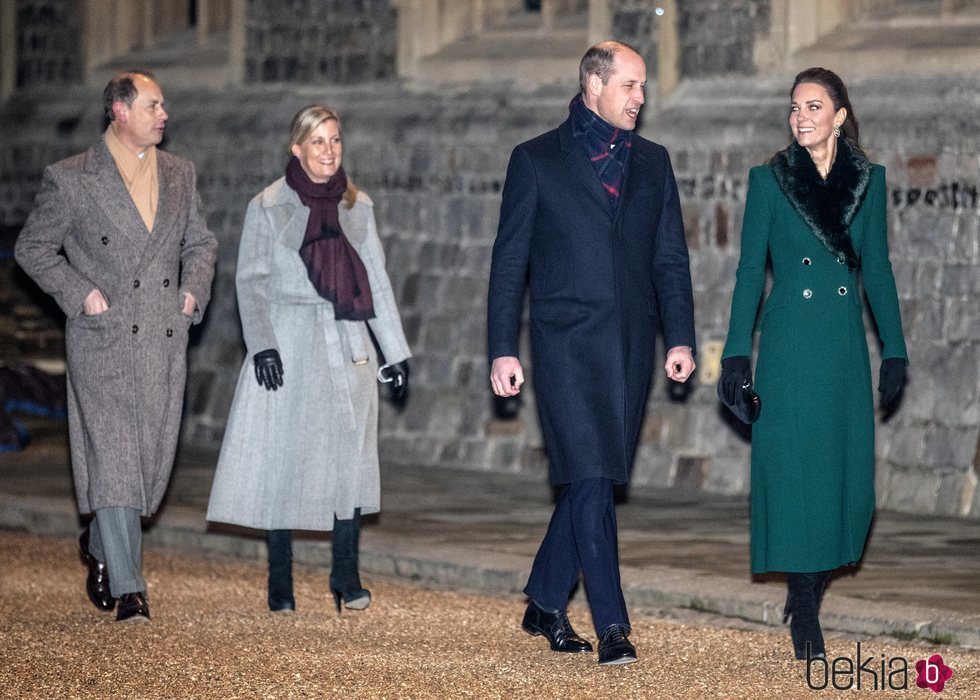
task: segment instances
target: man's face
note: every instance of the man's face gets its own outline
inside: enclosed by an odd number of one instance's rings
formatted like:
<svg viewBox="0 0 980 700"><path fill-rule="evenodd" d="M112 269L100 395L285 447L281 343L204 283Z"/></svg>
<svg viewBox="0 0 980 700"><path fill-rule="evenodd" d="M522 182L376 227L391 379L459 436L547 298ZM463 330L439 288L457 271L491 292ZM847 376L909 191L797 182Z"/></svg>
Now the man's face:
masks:
<svg viewBox="0 0 980 700"><path fill-rule="evenodd" d="M590 88L596 91L596 112L603 120L620 129L631 130L635 128L638 115L641 107L644 103L644 90L646 82L646 67L641 57L629 50L617 50L614 55L614 69L607 82L603 84L597 76L589 76Z"/></svg>
<svg viewBox="0 0 980 700"><path fill-rule="evenodd" d="M165 123L169 116L164 109L164 100L160 86L154 81L143 76L135 76L133 80L138 92L131 106L118 102L112 106L115 112L116 136L127 146L138 153L160 143L163 137Z"/></svg>

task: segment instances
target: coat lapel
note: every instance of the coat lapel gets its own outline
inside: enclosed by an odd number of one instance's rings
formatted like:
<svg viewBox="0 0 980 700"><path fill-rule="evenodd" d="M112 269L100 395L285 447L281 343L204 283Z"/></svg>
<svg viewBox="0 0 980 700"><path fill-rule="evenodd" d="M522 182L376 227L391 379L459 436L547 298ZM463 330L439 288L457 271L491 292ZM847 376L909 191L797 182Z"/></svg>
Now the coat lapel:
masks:
<svg viewBox="0 0 980 700"><path fill-rule="evenodd" d="M640 174L646 172L644 165L646 158L639 152L639 148L634 138L633 148L631 148L625 174L625 179L623 187L623 192L615 216L615 221L617 224L621 221L624 211L629 205L633 198L633 194L639 185L640 179Z"/></svg>
<svg viewBox="0 0 980 700"><path fill-rule="evenodd" d="M304 206L295 192L285 184L285 179L281 178L266 189L263 195L263 207L267 210L274 231L278 232L277 237L286 247L299 251L305 236L307 222L309 215L309 209Z"/></svg>
<svg viewBox="0 0 980 700"><path fill-rule="evenodd" d="M613 218L613 209L592 164L581 145L574 138L570 118L558 127L558 132L561 149L565 154L565 162L569 169L600 206L609 218Z"/></svg>
<svg viewBox="0 0 980 700"><path fill-rule="evenodd" d="M89 150L85 169L84 184L94 200L127 241L137 250L146 245L149 235L141 217L104 142L100 141Z"/></svg>

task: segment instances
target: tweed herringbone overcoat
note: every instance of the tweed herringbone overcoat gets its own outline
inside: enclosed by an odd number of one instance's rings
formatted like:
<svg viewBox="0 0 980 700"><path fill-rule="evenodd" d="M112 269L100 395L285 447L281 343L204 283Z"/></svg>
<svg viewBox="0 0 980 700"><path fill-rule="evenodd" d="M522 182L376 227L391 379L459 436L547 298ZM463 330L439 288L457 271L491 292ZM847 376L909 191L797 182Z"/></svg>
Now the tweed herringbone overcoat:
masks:
<svg viewBox="0 0 980 700"><path fill-rule="evenodd" d="M192 163L158 150L158 209L152 231L148 231L103 140L84 153L59 162L45 169L41 190L14 248L18 264L57 302L67 317L65 330L69 426L72 466L79 509L83 513L114 506L131 507L148 517L158 508L169 481L180 426L185 383L188 328L201 320L209 300L218 243L207 228L196 189L195 172ZM110 305L107 311L91 316L82 314L84 298L97 287ZM192 293L198 305L192 318L182 314L182 292Z"/></svg>
<svg viewBox="0 0 980 700"><path fill-rule="evenodd" d="M410 357L377 232L372 201L362 192L351 210L341 203L338 213L341 227L362 260L368 274L376 317L366 322L335 319L333 304L316 293L299 252L310 212L282 177L256 196L248 205L240 245L236 278L239 308L247 354L241 369L212 488L207 519L261 529L333 530L333 518L350 519L356 507L364 514L380 510L379 466L377 445L378 367L368 325L388 363L397 363ZM259 385L255 377L253 355L268 349L278 349L283 365L283 385L273 392Z"/></svg>

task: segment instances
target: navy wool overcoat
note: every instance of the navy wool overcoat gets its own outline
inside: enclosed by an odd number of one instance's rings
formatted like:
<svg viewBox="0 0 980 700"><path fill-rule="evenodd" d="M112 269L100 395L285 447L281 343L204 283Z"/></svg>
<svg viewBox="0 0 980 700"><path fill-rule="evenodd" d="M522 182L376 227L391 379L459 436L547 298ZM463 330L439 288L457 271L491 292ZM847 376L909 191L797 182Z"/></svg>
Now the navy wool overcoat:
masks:
<svg viewBox="0 0 980 700"><path fill-rule="evenodd" d="M499 226L493 250L488 302L488 359L517 355L525 284L530 289L530 333L534 383L544 442L549 458L551 482L556 485L588 478L605 477L624 484L628 481L655 360L655 340L662 330L666 347L695 346L692 286L677 189L666 148L634 134L622 197L617 207L612 206L582 145L574 138L570 120L557 128L516 147L511 156L504 186Z"/></svg>

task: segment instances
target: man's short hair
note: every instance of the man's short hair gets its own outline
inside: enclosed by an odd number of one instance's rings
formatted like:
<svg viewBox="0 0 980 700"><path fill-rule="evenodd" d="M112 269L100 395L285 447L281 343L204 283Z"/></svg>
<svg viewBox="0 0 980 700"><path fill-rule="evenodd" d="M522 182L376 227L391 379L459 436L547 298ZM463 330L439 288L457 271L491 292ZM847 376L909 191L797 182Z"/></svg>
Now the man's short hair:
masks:
<svg viewBox="0 0 980 700"><path fill-rule="evenodd" d="M103 92L103 104L106 115L110 122L115 120L115 115L113 111L113 103L121 102L131 107L138 91L133 78L142 77L155 81L154 75L147 70L133 69L115 74L110 80Z"/></svg>
<svg viewBox="0 0 980 700"><path fill-rule="evenodd" d="M594 74L599 76L603 84L607 84L614 68L615 55L618 51L627 50L640 55L636 49L622 42L611 40L599 43L589 48L581 60L579 69L581 90L583 94L587 91L588 76Z"/></svg>

